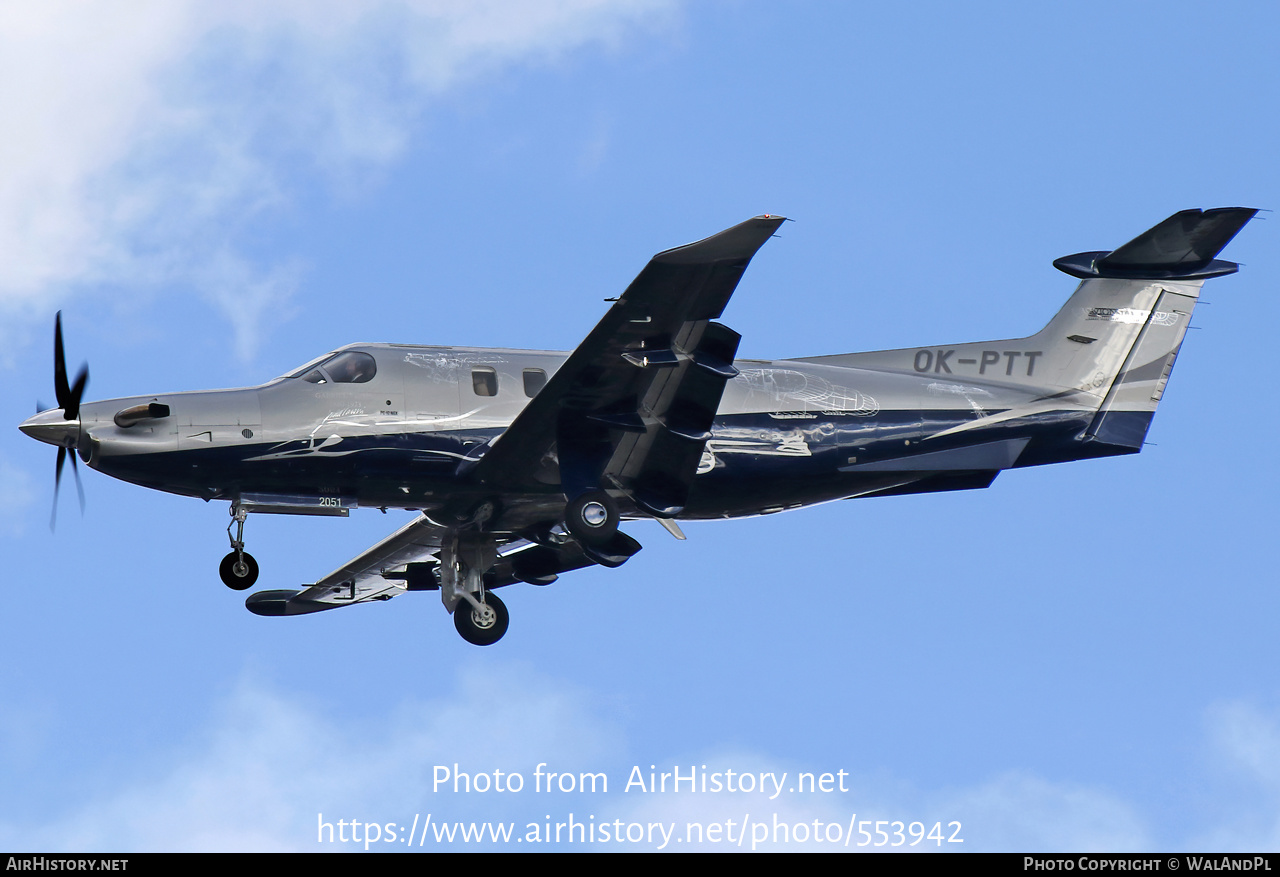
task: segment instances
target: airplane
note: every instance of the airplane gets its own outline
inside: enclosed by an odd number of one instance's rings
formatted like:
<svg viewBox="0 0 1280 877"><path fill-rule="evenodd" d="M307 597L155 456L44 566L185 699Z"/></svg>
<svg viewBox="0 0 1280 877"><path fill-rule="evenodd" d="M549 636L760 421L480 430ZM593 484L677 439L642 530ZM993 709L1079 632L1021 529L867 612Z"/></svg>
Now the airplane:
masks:
<svg viewBox="0 0 1280 877"><path fill-rule="evenodd" d="M112 477L157 490L230 503L229 548L218 573L228 588L245 591L258 580L258 564L245 549L244 527L249 514L346 515L356 507L418 511L414 520L308 587L254 592L245 605L259 616L289 616L390 599L410 591L437 591L459 634L472 645L493 645L507 632L510 614L494 591L517 582L547 586L563 573L590 566L619 567L642 548L619 524L649 517L683 540L679 522L762 515L835 500L986 488L1006 469L1140 452L1205 280L1237 272L1239 265L1215 257L1258 211L1244 207L1182 210L1115 250L1077 253L1052 263L1081 283L1043 330L1023 338L780 360L737 359L740 336L718 320L753 256L785 219L760 215L705 239L656 254L573 352L366 343L347 345L258 387L136 396L82 404L88 366L68 379L60 313L54 323L56 405L19 425L32 438L57 446L54 512L64 461L69 456L84 504L75 458Z"/></svg>

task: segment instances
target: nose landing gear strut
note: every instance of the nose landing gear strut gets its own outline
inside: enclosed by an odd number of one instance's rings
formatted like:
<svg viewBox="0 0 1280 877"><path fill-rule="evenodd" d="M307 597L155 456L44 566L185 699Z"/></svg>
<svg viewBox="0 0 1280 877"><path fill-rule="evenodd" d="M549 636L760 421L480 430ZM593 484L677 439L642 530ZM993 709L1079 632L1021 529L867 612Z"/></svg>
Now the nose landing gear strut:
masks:
<svg viewBox="0 0 1280 877"><path fill-rule="evenodd" d="M259 576L259 567L253 556L244 551L243 530L249 512L237 504L233 504L230 509L232 520L227 529L232 551L223 558L219 567L219 574L223 583L233 590L245 590L253 586ZM231 527L236 526L236 535L231 537Z"/></svg>

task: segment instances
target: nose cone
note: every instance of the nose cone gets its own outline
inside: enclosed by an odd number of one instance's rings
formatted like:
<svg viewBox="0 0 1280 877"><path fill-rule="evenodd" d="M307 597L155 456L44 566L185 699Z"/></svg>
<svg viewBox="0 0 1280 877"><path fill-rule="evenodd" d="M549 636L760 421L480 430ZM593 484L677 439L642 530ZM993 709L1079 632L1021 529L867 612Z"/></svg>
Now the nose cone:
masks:
<svg viewBox="0 0 1280 877"><path fill-rule="evenodd" d="M51 409L33 416L20 424L20 430L31 437L48 444L70 448L75 446L79 437L81 423L77 420L65 420L63 409Z"/></svg>

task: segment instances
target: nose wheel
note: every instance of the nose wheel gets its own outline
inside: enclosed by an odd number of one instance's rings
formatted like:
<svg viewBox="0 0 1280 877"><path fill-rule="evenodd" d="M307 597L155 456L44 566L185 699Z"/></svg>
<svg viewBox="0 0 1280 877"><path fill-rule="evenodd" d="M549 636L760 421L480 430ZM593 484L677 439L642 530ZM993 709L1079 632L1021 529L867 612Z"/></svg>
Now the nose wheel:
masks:
<svg viewBox="0 0 1280 877"><path fill-rule="evenodd" d="M248 512L240 506L233 504L230 509L232 520L227 529L232 551L223 558L219 567L219 575L224 584L234 590L244 590L253 586L259 576L259 567L253 556L244 551L243 531ZM231 527L236 526L236 535L231 537Z"/></svg>
<svg viewBox="0 0 1280 877"><path fill-rule="evenodd" d="M253 556L241 550L229 552L222 560L219 567L219 574L223 583L233 590L245 590L253 586L259 576L259 567Z"/></svg>

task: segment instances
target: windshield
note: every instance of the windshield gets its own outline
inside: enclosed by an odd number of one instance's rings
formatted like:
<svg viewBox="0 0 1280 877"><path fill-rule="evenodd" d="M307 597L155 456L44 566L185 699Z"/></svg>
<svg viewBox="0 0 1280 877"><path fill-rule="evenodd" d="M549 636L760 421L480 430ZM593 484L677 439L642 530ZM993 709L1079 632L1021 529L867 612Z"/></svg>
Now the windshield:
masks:
<svg viewBox="0 0 1280 877"><path fill-rule="evenodd" d="M376 361L370 354L358 351L345 351L335 355L317 358L287 376L289 378L300 378L311 383L364 383L370 381L377 373Z"/></svg>

